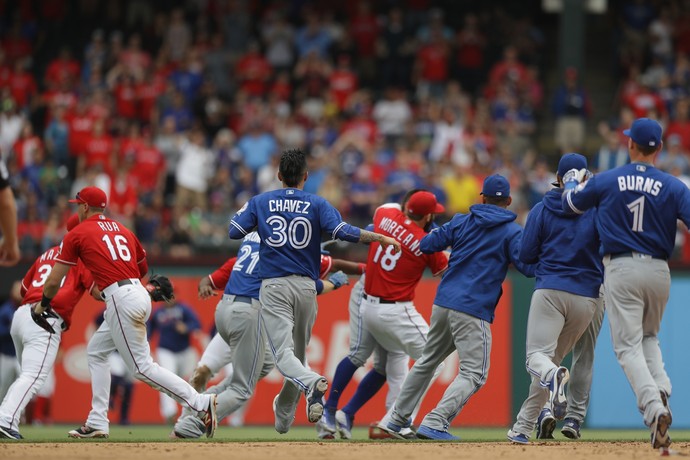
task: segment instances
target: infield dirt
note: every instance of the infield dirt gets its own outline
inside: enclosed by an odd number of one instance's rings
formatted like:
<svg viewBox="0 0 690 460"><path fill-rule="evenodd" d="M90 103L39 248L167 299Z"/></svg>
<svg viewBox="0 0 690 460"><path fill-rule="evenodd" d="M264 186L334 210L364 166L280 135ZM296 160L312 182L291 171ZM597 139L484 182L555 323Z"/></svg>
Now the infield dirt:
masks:
<svg viewBox="0 0 690 460"><path fill-rule="evenodd" d="M428 443L396 443L392 442L372 443L265 442L201 443L99 443L78 443L0 444L0 460L26 460L35 459L58 460L178 460L223 458L242 460L316 459L339 460L392 459L399 460L478 460L500 459L533 460L588 460L631 459L640 460L658 458L660 453L652 449L648 443L630 442L563 442L535 443L525 446L519 446L506 443L454 443L450 444ZM672 446L678 455L690 456L690 443L679 443Z"/></svg>

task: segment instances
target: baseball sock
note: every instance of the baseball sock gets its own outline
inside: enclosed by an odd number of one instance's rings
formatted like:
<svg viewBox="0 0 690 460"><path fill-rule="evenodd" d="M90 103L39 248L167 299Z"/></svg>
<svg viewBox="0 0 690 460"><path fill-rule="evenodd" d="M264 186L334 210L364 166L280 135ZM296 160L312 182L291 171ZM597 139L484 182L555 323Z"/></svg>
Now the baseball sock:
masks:
<svg viewBox="0 0 690 460"><path fill-rule="evenodd" d="M349 357L344 357L338 365L332 382L330 392L326 404L326 408L335 411L337 408L340 397L342 393L352 378L353 374L357 371L358 367L352 363Z"/></svg>
<svg viewBox="0 0 690 460"><path fill-rule="evenodd" d="M379 373L372 369L361 381L354 395L348 403L342 410L347 414L354 417L355 413L379 391L386 382L386 376Z"/></svg>

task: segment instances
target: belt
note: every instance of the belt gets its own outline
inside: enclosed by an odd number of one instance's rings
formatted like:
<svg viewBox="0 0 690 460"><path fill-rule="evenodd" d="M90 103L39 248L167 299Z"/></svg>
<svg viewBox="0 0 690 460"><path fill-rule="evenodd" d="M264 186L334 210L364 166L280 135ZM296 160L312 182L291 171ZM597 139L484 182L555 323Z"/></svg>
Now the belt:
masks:
<svg viewBox="0 0 690 460"><path fill-rule="evenodd" d="M223 297L224 300L229 300L232 298L233 303L234 302L238 302L243 303L252 304L253 299L251 297L247 296L243 296L228 294L224 294Z"/></svg>
<svg viewBox="0 0 690 460"><path fill-rule="evenodd" d="M666 261L667 259L666 257L662 257L631 251L627 252L618 253L614 254L610 254L610 260L621 258L649 258Z"/></svg>
<svg viewBox="0 0 690 460"><path fill-rule="evenodd" d="M365 294L365 296L369 302L373 303L384 304L394 304L398 303L398 301L383 299L378 297Z"/></svg>
<svg viewBox="0 0 690 460"><path fill-rule="evenodd" d="M121 287L128 285L141 285L140 280L136 279L124 279L116 282L106 287L102 291L103 296L111 296L114 290Z"/></svg>

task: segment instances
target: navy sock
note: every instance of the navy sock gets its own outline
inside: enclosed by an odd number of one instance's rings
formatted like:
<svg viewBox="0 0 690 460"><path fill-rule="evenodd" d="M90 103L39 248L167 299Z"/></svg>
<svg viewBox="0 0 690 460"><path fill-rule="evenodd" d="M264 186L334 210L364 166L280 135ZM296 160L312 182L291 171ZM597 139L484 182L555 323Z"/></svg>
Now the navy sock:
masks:
<svg viewBox="0 0 690 460"><path fill-rule="evenodd" d="M347 414L354 417L355 413L379 391L386 382L386 376L379 373L372 369L362 380L352 398L342 410Z"/></svg>
<svg viewBox="0 0 690 460"><path fill-rule="evenodd" d="M340 397L342 393L352 378L353 374L357 371L358 367L352 363L349 357L344 357L338 365L332 382L329 395L326 404L326 408L335 411L337 408Z"/></svg>

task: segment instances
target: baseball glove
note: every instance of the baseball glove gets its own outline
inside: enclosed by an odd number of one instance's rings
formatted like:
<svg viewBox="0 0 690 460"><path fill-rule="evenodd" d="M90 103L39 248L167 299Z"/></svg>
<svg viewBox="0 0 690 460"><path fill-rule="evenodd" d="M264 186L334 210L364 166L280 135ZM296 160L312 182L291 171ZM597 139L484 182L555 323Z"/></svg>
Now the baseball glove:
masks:
<svg viewBox="0 0 690 460"><path fill-rule="evenodd" d="M40 314L36 313L35 308L40 304L36 304L31 306L31 316L33 321L40 327L52 334L54 334L55 330L48 321L49 318L58 318L57 314L50 307L41 313Z"/></svg>
<svg viewBox="0 0 690 460"><path fill-rule="evenodd" d="M150 295L153 301L169 301L175 298L171 281L165 275L153 274L149 278L146 288Z"/></svg>

